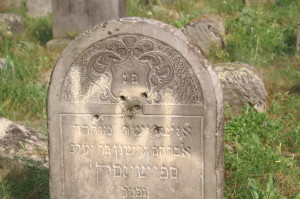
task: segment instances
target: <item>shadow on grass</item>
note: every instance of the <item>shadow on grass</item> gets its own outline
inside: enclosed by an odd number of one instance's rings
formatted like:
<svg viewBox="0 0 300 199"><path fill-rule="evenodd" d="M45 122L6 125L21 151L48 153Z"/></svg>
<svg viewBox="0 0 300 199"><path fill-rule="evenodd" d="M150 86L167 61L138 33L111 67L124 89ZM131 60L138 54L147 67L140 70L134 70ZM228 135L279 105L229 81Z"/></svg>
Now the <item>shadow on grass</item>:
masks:
<svg viewBox="0 0 300 199"><path fill-rule="evenodd" d="M3 199L49 199L49 180L48 169L42 168L40 164L36 162L31 162L25 165L22 165L15 160L13 160L6 158L0 157L0 198Z"/></svg>

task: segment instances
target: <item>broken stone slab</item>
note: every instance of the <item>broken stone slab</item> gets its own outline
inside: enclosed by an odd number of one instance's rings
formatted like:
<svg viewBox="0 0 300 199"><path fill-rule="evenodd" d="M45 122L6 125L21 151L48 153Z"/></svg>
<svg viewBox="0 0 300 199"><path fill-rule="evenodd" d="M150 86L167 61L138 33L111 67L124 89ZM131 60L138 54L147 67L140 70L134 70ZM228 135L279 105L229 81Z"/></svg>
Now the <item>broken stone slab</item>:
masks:
<svg viewBox="0 0 300 199"><path fill-rule="evenodd" d="M24 29L24 20L20 15L12 13L2 13L4 14L0 14L0 31L5 35L13 35L11 36L21 33Z"/></svg>
<svg viewBox="0 0 300 199"><path fill-rule="evenodd" d="M40 133L30 128L23 125L18 124L12 121L2 117L0 117L0 156L14 159L15 157L21 161L32 160L41 162L45 166L47 166L48 162L47 143L47 139L43 137Z"/></svg>
<svg viewBox="0 0 300 199"><path fill-rule="evenodd" d="M26 3L27 12L29 16L34 18L39 17L47 16L50 13L52 13L52 7L51 0L27 0Z"/></svg>
<svg viewBox="0 0 300 199"><path fill-rule="evenodd" d="M22 2L22 0L1 0L0 3L0 12L4 12L10 10L10 9L21 8L23 7Z"/></svg>
<svg viewBox="0 0 300 199"><path fill-rule="evenodd" d="M3 69L5 67L6 63L6 59L4 58L0 58L0 69Z"/></svg>
<svg viewBox="0 0 300 199"><path fill-rule="evenodd" d="M266 101L267 95L264 83L259 73L256 68L248 64L236 62L237 63L219 63L213 65L216 72L220 80L222 86L224 101L228 103L231 107L236 108L240 108L247 103L252 105L258 112L262 112L266 110Z"/></svg>
<svg viewBox="0 0 300 199"><path fill-rule="evenodd" d="M209 14L201 16L200 17L187 24L183 27L182 26L181 31L185 34L196 43L198 44L203 51L207 54L211 48L212 46L216 46L220 49L224 47L225 30L225 26L223 20L219 15L213 14Z"/></svg>

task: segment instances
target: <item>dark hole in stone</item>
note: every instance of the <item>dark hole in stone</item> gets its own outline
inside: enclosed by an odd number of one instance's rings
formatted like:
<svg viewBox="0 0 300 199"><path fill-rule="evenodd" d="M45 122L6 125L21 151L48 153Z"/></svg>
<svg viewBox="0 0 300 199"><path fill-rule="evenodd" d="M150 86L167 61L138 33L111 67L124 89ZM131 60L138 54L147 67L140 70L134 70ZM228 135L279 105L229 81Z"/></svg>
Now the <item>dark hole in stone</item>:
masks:
<svg viewBox="0 0 300 199"><path fill-rule="evenodd" d="M124 101L126 100L126 97L121 95L120 98L123 102Z"/></svg>
<svg viewBox="0 0 300 199"><path fill-rule="evenodd" d="M142 93L141 95L143 96L141 97L148 98L148 94L146 93Z"/></svg>
<svg viewBox="0 0 300 199"><path fill-rule="evenodd" d="M93 118L95 119L99 119L99 115L94 115Z"/></svg>

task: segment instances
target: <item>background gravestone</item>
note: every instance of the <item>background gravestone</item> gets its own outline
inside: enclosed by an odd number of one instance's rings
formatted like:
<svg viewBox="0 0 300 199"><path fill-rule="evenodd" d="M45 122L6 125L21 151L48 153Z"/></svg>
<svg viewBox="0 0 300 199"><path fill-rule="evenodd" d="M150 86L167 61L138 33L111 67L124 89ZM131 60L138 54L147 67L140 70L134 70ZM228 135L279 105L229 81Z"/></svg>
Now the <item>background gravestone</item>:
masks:
<svg viewBox="0 0 300 199"><path fill-rule="evenodd" d="M225 26L223 20L219 15L213 14L209 14L201 16L200 17L187 24L183 27L181 29L183 33L184 33L190 38L198 44L202 50L206 53L208 53L212 46L215 46L221 49L224 45L225 31Z"/></svg>
<svg viewBox="0 0 300 199"><path fill-rule="evenodd" d="M216 72L220 80L222 87L224 101L228 103L231 107L235 109L239 109L248 103L254 107L258 112L262 112L266 110L267 102L267 95L264 83L259 73L256 68L248 64L244 63L234 62L236 63L219 63L213 65Z"/></svg>
<svg viewBox="0 0 300 199"><path fill-rule="evenodd" d="M67 47L59 59L52 73L48 96L48 122L50 149L51 198L101 198L105 199L120 198L174 199L223 198L223 108L221 87L211 65L199 48L189 43L178 29L154 20L138 18L123 18L104 23L81 35Z"/></svg>
<svg viewBox="0 0 300 199"><path fill-rule="evenodd" d="M27 0L26 3L27 12L30 17L39 17L46 16L50 13L52 13L52 7L51 0Z"/></svg>
<svg viewBox="0 0 300 199"><path fill-rule="evenodd" d="M70 42L66 39L71 39L79 33L88 29L99 23L112 19L117 18L124 17L126 10L126 0L71 0L73 1L65 0L52 0L53 20L53 37L55 38L47 43L47 49L54 49L64 47Z"/></svg>

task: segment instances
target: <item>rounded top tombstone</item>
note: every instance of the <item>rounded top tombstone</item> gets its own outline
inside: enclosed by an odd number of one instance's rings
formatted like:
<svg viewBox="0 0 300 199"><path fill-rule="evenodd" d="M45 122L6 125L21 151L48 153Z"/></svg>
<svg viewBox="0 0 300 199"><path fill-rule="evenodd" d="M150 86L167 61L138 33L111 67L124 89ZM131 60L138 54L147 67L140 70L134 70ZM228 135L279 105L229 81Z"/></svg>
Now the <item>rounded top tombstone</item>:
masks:
<svg viewBox="0 0 300 199"><path fill-rule="evenodd" d="M162 199L173 198L223 198L223 117L222 92L218 79L206 57L198 47L186 39L183 33L172 26L153 20L141 18L124 18L110 21L97 26L77 38L63 51L52 73L48 96L48 117L51 187L51 198L148 198Z"/></svg>

